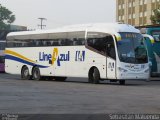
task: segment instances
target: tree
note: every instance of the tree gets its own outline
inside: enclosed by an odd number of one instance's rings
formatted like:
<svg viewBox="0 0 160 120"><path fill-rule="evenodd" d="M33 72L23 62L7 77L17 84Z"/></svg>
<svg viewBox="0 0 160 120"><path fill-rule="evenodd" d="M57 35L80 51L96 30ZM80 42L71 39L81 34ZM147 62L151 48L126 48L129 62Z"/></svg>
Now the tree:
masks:
<svg viewBox="0 0 160 120"><path fill-rule="evenodd" d="M15 15L11 14L13 13L5 7L3 7L0 3L0 30L4 30L9 29L10 24L14 22L15 20Z"/></svg>
<svg viewBox="0 0 160 120"><path fill-rule="evenodd" d="M157 9L156 9L152 12L154 12L154 16L153 14L150 19L151 19L152 24L160 24L160 8L159 8Z"/></svg>

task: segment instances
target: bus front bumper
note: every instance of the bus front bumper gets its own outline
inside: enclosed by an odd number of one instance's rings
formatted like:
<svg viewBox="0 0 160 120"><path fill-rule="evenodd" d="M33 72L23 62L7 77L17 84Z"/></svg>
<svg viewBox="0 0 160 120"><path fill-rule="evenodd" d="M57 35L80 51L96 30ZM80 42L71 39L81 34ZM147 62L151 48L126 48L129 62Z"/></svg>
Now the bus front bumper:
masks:
<svg viewBox="0 0 160 120"><path fill-rule="evenodd" d="M148 80L150 77L149 73L143 73L145 72L141 73L123 73L117 74L117 79L121 79L119 80L123 79L128 80L134 80L132 79L139 80Z"/></svg>

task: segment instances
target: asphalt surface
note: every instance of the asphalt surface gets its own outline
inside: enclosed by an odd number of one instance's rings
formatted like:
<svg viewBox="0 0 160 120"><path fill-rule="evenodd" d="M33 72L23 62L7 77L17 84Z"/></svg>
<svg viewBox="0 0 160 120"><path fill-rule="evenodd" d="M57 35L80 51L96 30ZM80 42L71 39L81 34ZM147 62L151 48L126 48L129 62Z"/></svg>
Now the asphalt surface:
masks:
<svg viewBox="0 0 160 120"><path fill-rule="evenodd" d="M87 79L73 78L68 78L66 82L47 81L45 80L40 81L26 80L21 80L19 76L12 75L0 73L0 113L21 114L108 114L106 113L133 114L146 113L151 114L160 113L160 81L156 80L150 82L142 81L127 81L126 84L122 86L117 83L102 82L101 84L96 85L87 83Z"/></svg>

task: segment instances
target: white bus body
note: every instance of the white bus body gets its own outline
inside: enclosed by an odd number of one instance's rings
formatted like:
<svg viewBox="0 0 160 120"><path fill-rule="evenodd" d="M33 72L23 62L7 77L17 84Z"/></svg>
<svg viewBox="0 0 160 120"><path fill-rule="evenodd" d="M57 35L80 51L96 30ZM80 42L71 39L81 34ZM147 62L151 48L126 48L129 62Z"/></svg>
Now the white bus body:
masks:
<svg viewBox="0 0 160 120"><path fill-rule="evenodd" d="M124 84L124 80L135 79L140 79L145 80L149 78L149 65L147 53L145 49L143 49L141 42L142 36L139 31L130 25L114 23L104 24L93 24L81 25L69 26L53 30L31 31L23 32L9 33L7 37L7 47L5 51L5 69L7 73L16 74L21 74L22 78L29 79L29 76L31 76L35 79L40 79L40 76L54 76L55 78L62 77L78 77L89 78L89 82L97 83L100 81L96 79L101 79L116 80L114 81L120 80L120 84ZM138 55L140 50L144 55ZM135 43L129 43L133 41ZM36 67L36 70L33 69ZM134 56L138 56L137 58ZM133 49L131 48L136 47Z"/></svg>

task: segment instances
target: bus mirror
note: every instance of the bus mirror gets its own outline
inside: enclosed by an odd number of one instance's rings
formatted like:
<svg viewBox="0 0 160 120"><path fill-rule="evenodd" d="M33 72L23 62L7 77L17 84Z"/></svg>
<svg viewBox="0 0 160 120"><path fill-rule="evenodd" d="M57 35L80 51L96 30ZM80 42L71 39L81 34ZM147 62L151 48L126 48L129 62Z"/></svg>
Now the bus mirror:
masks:
<svg viewBox="0 0 160 120"><path fill-rule="evenodd" d="M52 60L49 60L49 64L52 64Z"/></svg>

